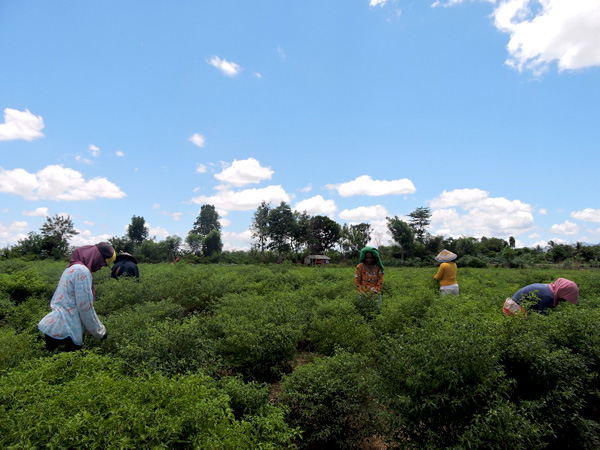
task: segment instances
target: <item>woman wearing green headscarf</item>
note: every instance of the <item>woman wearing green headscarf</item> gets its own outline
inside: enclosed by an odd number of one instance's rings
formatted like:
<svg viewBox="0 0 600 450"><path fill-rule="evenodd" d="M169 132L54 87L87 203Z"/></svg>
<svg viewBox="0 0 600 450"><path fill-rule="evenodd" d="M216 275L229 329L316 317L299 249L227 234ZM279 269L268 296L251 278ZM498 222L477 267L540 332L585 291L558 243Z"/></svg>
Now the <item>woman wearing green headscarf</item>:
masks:
<svg viewBox="0 0 600 450"><path fill-rule="evenodd" d="M370 293L371 294L376 294L379 300L381 300L381 296L384 278L384 268L377 249L372 247L365 247L360 251L359 263L356 268L355 277L355 284L359 295Z"/></svg>

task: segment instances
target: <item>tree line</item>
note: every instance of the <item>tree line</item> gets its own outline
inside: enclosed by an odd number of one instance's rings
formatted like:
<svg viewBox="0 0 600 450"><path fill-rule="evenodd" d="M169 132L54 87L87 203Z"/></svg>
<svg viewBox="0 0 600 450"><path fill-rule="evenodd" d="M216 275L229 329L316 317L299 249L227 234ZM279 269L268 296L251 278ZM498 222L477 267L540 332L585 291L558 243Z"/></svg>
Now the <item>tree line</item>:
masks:
<svg viewBox="0 0 600 450"><path fill-rule="evenodd" d="M446 238L428 233L432 211L426 207L419 207L407 215L407 222L396 216L386 218L388 231L393 239L386 245L369 223L347 224L341 225L325 215L310 216L307 212L293 211L289 204L281 202L277 207L263 201L254 212L251 225L252 245L250 250L223 251L220 217L214 205L203 204L185 240L178 236L169 236L162 241L150 236L144 217L133 215L125 235L108 239L117 251L125 251L137 257L139 261L153 263L174 261L179 258L192 263L207 263L301 262L307 254L325 254L335 263L355 263L362 247L370 243L378 248L386 265L422 266L435 264L434 256L445 247L459 256L458 263L464 267L485 267L489 265L512 267L528 267L540 264L585 265L600 267L600 245L561 244L550 241L547 248L515 248L515 240L512 236L507 240L494 237L472 237ZM16 244L0 250L1 258L22 257L26 259L65 259L73 250L68 242L78 233L70 217L56 215L47 218L39 233L31 232Z"/></svg>

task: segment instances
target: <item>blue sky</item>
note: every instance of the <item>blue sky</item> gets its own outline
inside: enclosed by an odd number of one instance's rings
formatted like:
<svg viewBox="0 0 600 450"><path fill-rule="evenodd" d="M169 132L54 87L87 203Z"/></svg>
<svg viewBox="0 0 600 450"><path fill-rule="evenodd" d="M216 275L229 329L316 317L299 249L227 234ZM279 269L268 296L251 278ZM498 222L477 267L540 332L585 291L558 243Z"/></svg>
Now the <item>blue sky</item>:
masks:
<svg viewBox="0 0 600 450"><path fill-rule="evenodd" d="M404 216L422 205L433 209L430 232L447 236L515 236L518 246L546 245L548 241L600 243L600 203L597 199L599 157L600 96L600 0L418 0L194 1L37 1L3 0L0 4L0 246L11 245L42 226L47 215L69 214L80 234L70 243L82 245L124 235L133 215L143 216L156 239L187 235L203 203L214 204L221 214L225 249L249 248L251 216L262 200L332 217L339 223L371 222L374 245L387 244L386 216Z"/></svg>

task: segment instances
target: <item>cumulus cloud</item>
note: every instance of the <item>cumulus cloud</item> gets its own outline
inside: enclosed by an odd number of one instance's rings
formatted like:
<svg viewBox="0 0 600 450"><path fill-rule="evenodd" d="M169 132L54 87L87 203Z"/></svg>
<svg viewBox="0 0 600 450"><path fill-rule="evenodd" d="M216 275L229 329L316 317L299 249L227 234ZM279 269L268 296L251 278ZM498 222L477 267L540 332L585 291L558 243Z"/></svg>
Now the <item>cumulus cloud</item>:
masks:
<svg viewBox="0 0 600 450"><path fill-rule="evenodd" d="M0 192L19 195L28 200L37 200L41 199L70 201L91 200L98 198L121 198L126 195L118 186L102 177L96 177L86 181L81 173L69 168L65 168L61 165L50 165L34 174L30 173L23 169L5 170L0 167Z"/></svg>
<svg viewBox="0 0 600 450"><path fill-rule="evenodd" d="M119 150L115 152L116 156L120 157L124 157L125 155L123 151Z"/></svg>
<svg viewBox="0 0 600 450"><path fill-rule="evenodd" d="M202 164L198 164L197 168L196 169L196 173L205 173L207 171L207 167L206 166Z"/></svg>
<svg viewBox="0 0 600 450"><path fill-rule="evenodd" d="M491 198L488 193L479 189L463 189L448 192L444 191L440 196L432 200L430 204L432 209L431 224L436 230L436 234L451 236L458 236L467 235L476 237L487 236L505 236L514 235L530 230L533 224L532 206L517 200L509 200L501 197Z"/></svg>
<svg viewBox="0 0 600 450"><path fill-rule="evenodd" d="M42 131L45 125L42 117L33 115L28 109L21 111L9 108L4 108L4 123L0 123L0 141L21 140L31 141L45 136Z"/></svg>
<svg viewBox="0 0 600 450"><path fill-rule="evenodd" d="M91 245L96 244L100 242L106 242L114 236L107 234L94 235L91 231L76 228L74 229L80 233L74 236L68 241L71 246L77 247L85 245Z"/></svg>
<svg viewBox="0 0 600 450"><path fill-rule="evenodd" d="M543 71L553 62L557 62L559 70L571 70L600 65L600 0L503 0L493 13L496 27L502 31L511 34L507 48L510 56L505 63L521 71L527 69L538 73Z"/></svg>
<svg viewBox="0 0 600 450"><path fill-rule="evenodd" d="M600 209L585 208L584 210L580 211L572 212L571 215L572 218L584 221L600 222Z"/></svg>
<svg viewBox="0 0 600 450"><path fill-rule="evenodd" d="M335 184L331 184L325 185L328 189L337 191L340 196L347 197L359 195L376 196L412 194L417 190L412 182L406 178L402 179L389 181L383 180L373 180L369 175L363 175L350 182Z"/></svg>
<svg viewBox="0 0 600 450"><path fill-rule="evenodd" d="M39 207L32 211L22 211L22 214L26 216L39 216L44 217L48 216L48 208L46 207Z"/></svg>
<svg viewBox="0 0 600 450"><path fill-rule="evenodd" d="M225 231L222 233L223 249L228 251L243 250L249 250L252 240L252 234L250 230L247 230L239 233Z"/></svg>
<svg viewBox="0 0 600 450"><path fill-rule="evenodd" d="M373 7L380 6L384 6L387 2L387 0L370 0L369 5L369 6Z"/></svg>
<svg viewBox="0 0 600 450"><path fill-rule="evenodd" d="M89 147L88 151L92 154L93 157L99 157L100 153L100 148L94 145L92 143Z"/></svg>
<svg viewBox="0 0 600 450"><path fill-rule="evenodd" d="M256 184L263 180L271 179L271 177L274 172L270 167L262 167L259 162L259 161L253 158L249 158L245 160L234 160L232 164L219 173L215 174L215 178L219 180L237 187L241 187L252 183Z"/></svg>
<svg viewBox="0 0 600 450"><path fill-rule="evenodd" d="M158 226L154 227L147 223L148 233L149 231L148 236L157 240L163 239L167 237L172 236L171 235L166 228Z"/></svg>
<svg viewBox="0 0 600 450"><path fill-rule="evenodd" d="M579 227L578 225L567 220L562 224L556 224L551 227L551 232L562 235L576 235L579 231Z"/></svg>
<svg viewBox="0 0 600 450"><path fill-rule="evenodd" d="M314 197L297 202L294 207L294 210L301 212L305 211L311 215L333 215L337 211L337 207L334 200L326 200L320 195L313 196Z"/></svg>
<svg viewBox="0 0 600 450"><path fill-rule="evenodd" d="M249 211L257 208L263 200L269 203L279 204L281 202L289 203L290 198L280 185L273 185L258 189L247 189L240 191L235 191L228 189L220 189L214 196L199 196L191 199L192 202L198 204L213 204L218 210L233 211Z"/></svg>
<svg viewBox="0 0 600 450"><path fill-rule="evenodd" d="M205 140L205 136L202 135L198 133L196 133L192 135L188 140L195 144L197 146L202 148L203 146L204 148Z"/></svg>
<svg viewBox="0 0 600 450"><path fill-rule="evenodd" d="M8 225L0 223L0 247L4 247L16 244L19 240L27 238L28 224L26 221L15 221Z"/></svg>
<svg viewBox="0 0 600 450"><path fill-rule="evenodd" d="M362 206L357 208L351 209L345 209L339 213L339 217L344 220L355 222L375 220L376 219L382 220L386 218L389 214L387 210L384 206L380 205L376 205L374 206Z"/></svg>
<svg viewBox="0 0 600 450"><path fill-rule="evenodd" d="M207 60L208 64L216 68L220 71L226 76L233 77L239 74L242 69L239 65L233 62L230 62L225 59L221 59L217 56L213 56Z"/></svg>

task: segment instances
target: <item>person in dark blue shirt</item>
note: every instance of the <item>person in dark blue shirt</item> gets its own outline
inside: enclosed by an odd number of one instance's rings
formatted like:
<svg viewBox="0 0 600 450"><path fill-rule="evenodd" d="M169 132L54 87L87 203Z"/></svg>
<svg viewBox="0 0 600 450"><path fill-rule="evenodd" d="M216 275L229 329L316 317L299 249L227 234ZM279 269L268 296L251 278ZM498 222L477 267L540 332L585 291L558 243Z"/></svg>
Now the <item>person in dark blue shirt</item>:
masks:
<svg viewBox="0 0 600 450"><path fill-rule="evenodd" d="M526 286L517 291L512 297L507 299L504 309L505 313L509 315L519 310L523 311L522 302L529 300L533 302L528 306L532 309L543 313L546 309L556 307L560 301L567 301L576 305L579 297L579 290L577 284L570 280L562 278L558 278L554 283L548 284L537 283ZM512 300L512 306L510 306L510 300Z"/></svg>
<svg viewBox="0 0 600 450"><path fill-rule="evenodd" d="M112 278L117 279L124 276L135 277L139 282L139 270L137 265L138 263L137 259L130 254L122 251L116 256L115 262L112 268L111 275Z"/></svg>

